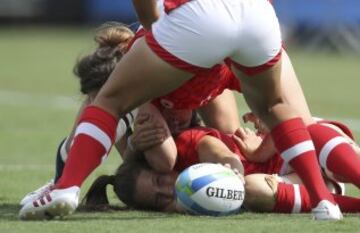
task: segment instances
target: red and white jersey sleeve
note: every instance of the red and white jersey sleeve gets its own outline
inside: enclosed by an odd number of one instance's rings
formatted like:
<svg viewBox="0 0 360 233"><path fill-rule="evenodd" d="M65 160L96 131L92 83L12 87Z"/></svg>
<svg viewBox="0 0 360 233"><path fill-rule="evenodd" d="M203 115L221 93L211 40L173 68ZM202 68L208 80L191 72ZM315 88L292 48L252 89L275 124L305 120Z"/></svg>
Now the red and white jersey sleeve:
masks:
<svg viewBox="0 0 360 233"><path fill-rule="evenodd" d="M174 169L180 172L188 167L197 163L199 163L199 159L197 151L197 146L201 139L205 136L212 136L221 140L233 151L237 151L239 155L241 151L238 151L237 147L234 143L230 137L225 134L221 133L217 130L209 128L197 127L198 128L193 128L182 132L182 133L177 136L176 140L175 140L178 152L178 156L177 161Z"/></svg>

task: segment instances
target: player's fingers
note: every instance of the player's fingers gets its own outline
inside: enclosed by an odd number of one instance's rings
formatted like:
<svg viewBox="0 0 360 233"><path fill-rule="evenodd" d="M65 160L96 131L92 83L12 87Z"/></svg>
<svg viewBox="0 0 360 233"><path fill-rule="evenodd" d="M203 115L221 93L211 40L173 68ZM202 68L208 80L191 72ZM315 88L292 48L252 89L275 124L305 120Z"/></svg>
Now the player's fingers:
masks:
<svg viewBox="0 0 360 233"><path fill-rule="evenodd" d="M243 140L239 137L235 135L233 135L233 138L235 142L241 149L245 149L246 147L246 145Z"/></svg>
<svg viewBox="0 0 360 233"><path fill-rule="evenodd" d="M244 175L239 172L237 175L243 183L244 184L245 184L245 180Z"/></svg>
<svg viewBox="0 0 360 233"><path fill-rule="evenodd" d="M154 136L146 138L147 137L143 137L139 140L133 141L134 146L139 150L142 151L150 148L157 145L161 144L166 138L162 135L154 135Z"/></svg>
<svg viewBox="0 0 360 233"><path fill-rule="evenodd" d="M142 131L141 136L139 137L143 137L145 139L150 138L148 139L159 137L165 137L167 132L162 129L152 129L150 130Z"/></svg>
<svg viewBox="0 0 360 233"><path fill-rule="evenodd" d="M239 170L236 168L231 169L233 170L236 175L240 174Z"/></svg>
<svg viewBox="0 0 360 233"><path fill-rule="evenodd" d="M165 128L160 126L158 127L157 127L152 124L151 124L145 123L147 124L137 125L139 126L135 127L135 130L139 132L143 132L155 130L160 130L165 131Z"/></svg>
<svg viewBox="0 0 360 233"><path fill-rule="evenodd" d="M243 120L245 123L250 122L254 122L256 118L256 116L251 112L247 112L249 113L245 113L243 116Z"/></svg>
<svg viewBox="0 0 360 233"><path fill-rule="evenodd" d="M246 127L245 129L244 127L244 132L247 134L253 134L253 131L250 129Z"/></svg>
<svg viewBox="0 0 360 233"><path fill-rule="evenodd" d="M144 142L141 143L141 148L142 146L143 150L145 150L160 144L162 143L162 140L157 139L153 139L155 140L152 140Z"/></svg>
<svg viewBox="0 0 360 233"><path fill-rule="evenodd" d="M241 127L239 128L235 131L235 135L241 138L242 139L246 136L246 132L245 132L244 128Z"/></svg>
<svg viewBox="0 0 360 233"><path fill-rule="evenodd" d="M142 124L146 121L149 120L149 114L145 113L141 113L139 114L138 114L134 123L136 124L134 125L138 124Z"/></svg>

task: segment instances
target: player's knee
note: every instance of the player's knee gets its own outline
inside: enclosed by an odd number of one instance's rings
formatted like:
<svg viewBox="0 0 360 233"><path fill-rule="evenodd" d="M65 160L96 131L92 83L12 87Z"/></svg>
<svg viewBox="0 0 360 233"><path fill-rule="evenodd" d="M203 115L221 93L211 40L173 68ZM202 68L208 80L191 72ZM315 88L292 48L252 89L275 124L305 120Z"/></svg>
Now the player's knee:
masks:
<svg viewBox="0 0 360 233"><path fill-rule="evenodd" d="M259 174L252 174L254 175L249 175L245 177L245 191L246 195L245 197L244 204L245 208L251 211L260 212L269 212L273 209L275 202L275 194L277 186L277 182L275 178L271 175Z"/></svg>

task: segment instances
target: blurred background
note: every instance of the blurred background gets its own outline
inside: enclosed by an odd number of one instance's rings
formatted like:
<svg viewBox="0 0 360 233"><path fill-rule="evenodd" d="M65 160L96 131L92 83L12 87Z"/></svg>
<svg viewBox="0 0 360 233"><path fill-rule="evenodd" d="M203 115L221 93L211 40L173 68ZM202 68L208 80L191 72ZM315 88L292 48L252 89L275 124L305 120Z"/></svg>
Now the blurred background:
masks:
<svg viewBox="0 0 360 233"><path fill-rule="evenodd" d="M360 53L360 1L354 0L274 0L274 5L283 28L283 33L285 40L289 43L294 43L310 49L328 49L341 52L348 51ZM136 21L136 17L130 0L64 0L60 1L54 0L0 0L0 21L2 25L33 24L92 25L111 20L120 21L124 23L130 24Z"/></svg>
<svg viewBox="0 0 360 233"><path fill-rule="evenodd" d="M105 21L113 20L132 25L136 20L131 0L0 0L0 188L0 218L16 219L18 208L18 202L26 193L39 187L53 177L55 152L59 142L68 135L83 97L80 93L78 81L72 73L73 66L78 58L92 51L95 46L93 39L95 28ZM313 115L341 121L349 125L356 137L360 136L360 0L274 0L275 7L280 20L287 49L305 93ZM87 181L85 186L89 185L96 175L112 172L120 162L118 154L114 153ZM240 115L249 110L239 94ZM350 189L350 193L359 195L358 189Z"/></svg>

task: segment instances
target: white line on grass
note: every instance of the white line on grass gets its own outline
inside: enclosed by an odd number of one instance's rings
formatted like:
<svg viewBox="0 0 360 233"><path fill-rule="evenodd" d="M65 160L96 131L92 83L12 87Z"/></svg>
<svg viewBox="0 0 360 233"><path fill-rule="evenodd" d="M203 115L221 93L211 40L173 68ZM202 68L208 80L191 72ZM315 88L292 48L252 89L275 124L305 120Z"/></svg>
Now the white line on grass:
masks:
<svg viewBox="0 0 360 233"><path fill-rule="evenodd" d="M18 91L0 90L0 105L6 106L25 107L35 107L50 108L64 110L70 110L77 109L79 106L81 101L79 97L63 96L55 95L37 94L21 92Z"/></svg>
<svg viewBox="0 0 360 233"><path fill-rule="evenodd" d="M0 172L4 172L11 171L9 172L16 171L55 171L55 164L0 164ZM116 166L112 165L102 165L101 168L107 170L115 170Z"/></svg>
<svg viewBox="0 0 360 233"><path fill-rule="evenodd" d="M43 165L37 164L1 164L0 167L0 171L18 171L29 170L33 171L44 170L54 170L54 166L56 165L50 164Z"/></svg>
<svg viewBox="0 0 360 233"><path fill-rule="evenodd" d="M20 92L18 91L0 90L0 105L15 106L22 106L50 108L62 110L73 110L78 108L81 102L81 98L79 97L53 95L37 94ZM360 132L360 118L342 118L332 116L328 116L324 119L334 119L342 122L349 126L353 132Z"/></svg>

